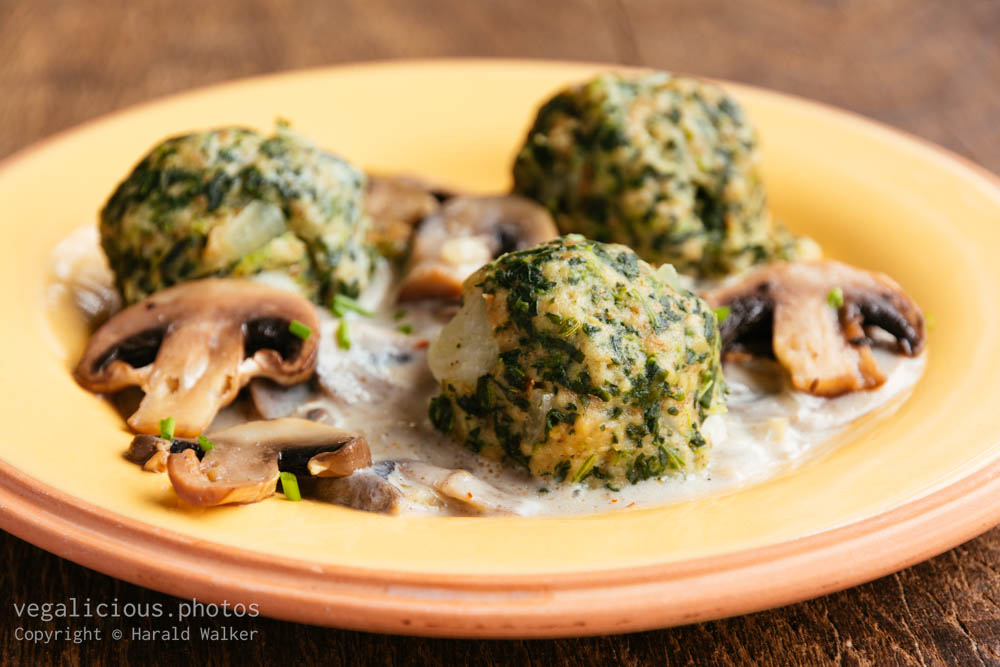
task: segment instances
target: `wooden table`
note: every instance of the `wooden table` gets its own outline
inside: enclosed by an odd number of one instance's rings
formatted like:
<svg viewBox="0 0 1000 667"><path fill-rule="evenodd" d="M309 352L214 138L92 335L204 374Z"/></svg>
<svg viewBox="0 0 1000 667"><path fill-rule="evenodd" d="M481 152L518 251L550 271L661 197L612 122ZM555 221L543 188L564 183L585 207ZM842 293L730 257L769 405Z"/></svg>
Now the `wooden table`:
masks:
<svg viewBox="0 0 1000 667"><path fill-rule="evenodd" d="M49 135L119 108L192 87L265 72L369 59L463 56L497 56L572 59L644 65L756 84L824 101L865 114L945 146L994 171L1000 171L1000 1L817 0L794 3L778 0L748 2L633 0L514 1L418 0L155 2L0 0L0 158ZM204 627L232 626L257 632L254 640L173 642L113 641L34 643L16 639L17 628L54 630L66 623L19 620L13 604L64 600L176 604L172 598L109 578L48 554L6 534L0 534L3 563L0 659L5 664L156 662L236 663L281 662L478 664L482 663L635 664L1000 664L1000 530L996 530L916 567L854 589L786 608L728 620L626 636L554 641L455 641L376 636L259 619L230 622L206 621ZM108 635L120 621L87 622ZM142 627L164 629L169 622L147 621Z"/></svg>

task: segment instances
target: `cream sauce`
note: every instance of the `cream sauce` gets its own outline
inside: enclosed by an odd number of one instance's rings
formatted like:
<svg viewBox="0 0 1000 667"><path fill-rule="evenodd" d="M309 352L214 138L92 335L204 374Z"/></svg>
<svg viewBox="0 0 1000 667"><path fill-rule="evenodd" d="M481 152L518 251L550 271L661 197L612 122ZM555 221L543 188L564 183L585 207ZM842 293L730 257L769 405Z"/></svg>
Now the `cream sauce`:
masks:
<svg viewBox="0 0 1000 667"><path fill-rule="evenodd" d="M353 313L346 315L351 347L343 350L336 341L340 320L321 310L321 348L316 382L288 389L261 384L254 387L254 398L264 417L306 416L366 435L374 460L419 461L449 469L466 470L505 493L522 499L515 512L526 515L572 515L611 511L629 507L661 505L728 493L788 472L824 451L834 436L863 415L890 404L907 393L922 375L925 357L907 358L876 349L877 360L889 380L876 390L827 399L793 391L783 370L775 362L759 360L723 368L730 390L728 413L708 418L704 429L713 444L709 465L700 473L649 480L614 491L580 484L556 484L531 477L526 471L478 457L432 429L426 407L438 389L425 360L427 347L456 309L433 302L398 306L391 270L384 264L360 302L377 314L369 319ZM93 232L76 231L54 250L55 288L72 292L79 307L96 322L118 307L109 272L98 270L104 263ZM246 397L219 414L210 431L252 418L256 412ZM408 511L443 514L468 513L450 502L410 502ZM279 283L272 275L260 279Z"/></svg>
<svg viewBox="0 0 1000 667"><path fill-rule="evenodd" d="M424 351L418 347L433 339L440 327L425 307L409 309L408 321L431 321L414 334L414 341L400 345L386 319L365 322L365 327L380 328L389 335L380 342L367 338L371 347L348 351L321 348L321 356L371 356L368 350L409 349L414 360L391 369L371 362L367 375L362 369L368 364L359 361L355 377L337 376L346 387L383 385L366 399L354 400L353 390L328 396L313 395L307 409L326 409L331 424L365 433L375 459L420 460L442 467L468 470L503 491L538 501L530 508L541 515L571 515L606 511L623 507L659 505L729 492L784 473L824 450L824 445L851 422L908 392L923 371L923 357L911 359L876 349L876 356L889 380L877 390L827 399L792 390L782 368L772 361L756 360L748 364L729 364L723 369L730 387L729 413L708 418L704 428L713 443L709 466L703 471L683 478L669 477L626 486L618 492L584 485L561 485L539 480L521 470L481 458L434 430L427 416L428 400L437 393L437 384L427 368ZM323 325L324 345L331 347L335 322Z"/></svg>

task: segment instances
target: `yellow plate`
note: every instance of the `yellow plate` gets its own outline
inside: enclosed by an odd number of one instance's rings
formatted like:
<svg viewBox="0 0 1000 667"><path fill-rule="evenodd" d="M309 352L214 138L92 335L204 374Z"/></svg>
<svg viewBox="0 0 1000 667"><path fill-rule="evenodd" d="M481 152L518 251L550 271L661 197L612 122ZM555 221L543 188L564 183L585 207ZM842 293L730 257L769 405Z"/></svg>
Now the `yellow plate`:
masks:
<svg viewBox="0 0 1000 667"><path fill-rule="evenodd" d="M315 503L268 502L196 513L177 509L166 476L143 473L121 458L130 438L110 406L76 386L68 372L86 339L83 327L66 309L47 314L45 289L51 248L72 229L94 222L98 207L141 154L164 136L215 125L244 124L268 130L277 116L289 118L299 131L368 170L407 171L474 190L493 191L508 187L511 159L540 101L563 84L589 77L607 66L505 61L449 61L362 65L267 77L201 90L129 110L62 135L9 160L0 171L0 283L2 366L0 377L0 525L54 552L142 585L201 599L257 602L266 614L303 621L394 632L491 636L546 636L640 629L763 608L856 584L946 549L1000 520L990 496L998 486L997 409L991 404L1000 391L998 308L1000 301L1000 190L995 179L938 149L852 115L770 92L731 85L760 128L772 207L794 230L814 236L831 256L893 275L935 320L925 376L896 414L869 419L847 432L834 452L790 474L730 495L658 508L579 518L391 518Z"/></svg>

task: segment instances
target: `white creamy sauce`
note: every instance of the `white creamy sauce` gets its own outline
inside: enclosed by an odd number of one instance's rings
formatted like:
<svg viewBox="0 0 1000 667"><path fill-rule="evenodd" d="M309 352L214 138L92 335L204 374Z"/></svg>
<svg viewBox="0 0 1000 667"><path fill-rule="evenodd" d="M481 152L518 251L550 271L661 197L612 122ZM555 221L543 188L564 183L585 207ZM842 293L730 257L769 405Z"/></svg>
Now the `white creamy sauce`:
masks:
<svg viewBox="0 0 1000 667"><path fill-rule="evenodd" d="M51 270L52 280L48 288L48 299L54 304L68 294L77 308L91 326L96 326L121 308L121 299L113 284L113 275L100 248L98 229L94 226L85 226L75 230L56 246L52 254Z"/></svg>
<svg viewBox="0 0 1000 667"><path fill-rule="evenodd" d="M427 347L456 309L436 303L397 305L392 272L384 264L360 302L377 313L374 318L346 315L351 348L345 350L337 343L340 320L321 309L321 348L315 381L287 389L265 384L254 386L263 417L300 416L319 420L365 435L375 460L419 461L449 469L466 470L497 488L508 501L507 510L526 515L572 515L665 504L731 492L787 472L820 453L833 436L860 417L905 395L922 375L925 357L907 358L876 348L875 355L888 380L879 389L827 399L792 390L785 373L774 361L756 360L743 364L727 364L723 370L730 389L727 414L710 417L703 426L713 445L706 470L685 477L672 476L624 486L620 491L540 480L517 468L482 458L435 431L427 415L428 402L438 389L426 362ZM117 299L93 231L77 231L57 247L53 255L55 288L72 292L79 307L96 320L117 308ZM245 395L219 414L210 431L260 416ZM441 514L464 513L449 502L408 502L409 511ZM437 473L429 469L403 465L413 480L429 479ZM260 279L279 284L273 275Z"/></svg>
<svg viewBox="0 0 1000 667"><path fill-rule="evenodd" d="M921 377L924 357L912 359L876 349L876 357L889 379L880 389L829 399L791 390L782 368L772 361L756 360L744 365L727 364L723 370L730 386L729 412L706 419L705 432L714 444L706 470L684 477L669 477L624 486L619 492L582 485L562 485L534 478L523 470L481 458L434 430L427 416L428 400L437 393L437 384L427 368L423 349L413 350L414 361L391 370L371 363L367 377L362 371L349 379L342 375L346 390L332 398L314 397L308 406L328 409L333 425L365 433L375 459L420 460L442 467L468 470L502 490L532 500L533 513L548 515L586 514L624 507L659 505L729 492L784 473L819 452L832 437L856 419L905 393ZM408 308L407 321L423 321L426 325L415 332L414 341L402 346L408 349L433 339L440 327L426 306ZM372 357L371 350L385 351L395 346L384 338L381 345L370 339L373 347L354 350L321 349L321 357ZM356 384L384 387L373 392L383 399L352 400ZM363 326L393 333L395 322L383 320L366 321ZM337 324L324 324L324 346L335 347L330 332ZM399 380L395 387L386 385L386 376Z"/></svg>

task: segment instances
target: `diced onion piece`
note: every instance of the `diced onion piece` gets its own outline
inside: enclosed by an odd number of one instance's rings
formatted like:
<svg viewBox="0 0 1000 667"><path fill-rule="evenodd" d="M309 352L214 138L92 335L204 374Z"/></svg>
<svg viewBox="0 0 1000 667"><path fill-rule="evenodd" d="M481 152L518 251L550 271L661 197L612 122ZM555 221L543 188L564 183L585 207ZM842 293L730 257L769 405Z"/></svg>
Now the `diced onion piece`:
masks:
<svg viewBox="0 0 1000 667"><path fill-rule="evenodd" d="M451 321L445 326L440 335L431 345L428 351L428 362L434 377L439 380L445 377L473 386L480 376L490 371L496 363L499 355L499 349L487 319L485 305L482 299L469 299L462 307Z"/></svg>
<svg viewBox="0 0 1000 667"><path fill-rule="evenodd" d="M205 261L212 267L223 268L261 247L287 230L284 215L278 205L256 200L246 205L236 216L214 227L209 233L204 253Z"/></svg>

